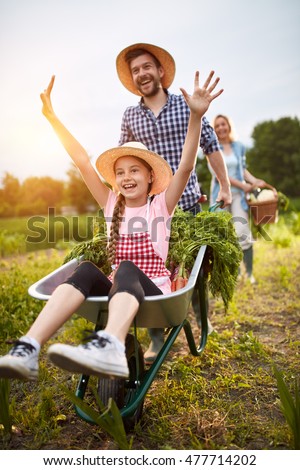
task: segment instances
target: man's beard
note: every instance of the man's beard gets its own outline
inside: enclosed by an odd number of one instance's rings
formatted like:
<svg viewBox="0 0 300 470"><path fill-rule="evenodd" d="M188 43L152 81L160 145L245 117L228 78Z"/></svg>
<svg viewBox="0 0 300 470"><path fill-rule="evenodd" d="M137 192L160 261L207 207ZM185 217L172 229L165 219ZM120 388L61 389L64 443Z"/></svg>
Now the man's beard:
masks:
<svg viewBox="0 0 300 470"><path fill-rule="evenodd" d="M151 85L152 85L150 90L146 92L142 91L142 85L138 84L137 83L137 87L140 93L145 97L151 97L156 96L161 88L162 88L160 80L155 78L151 77L152 81Z"/></svg>

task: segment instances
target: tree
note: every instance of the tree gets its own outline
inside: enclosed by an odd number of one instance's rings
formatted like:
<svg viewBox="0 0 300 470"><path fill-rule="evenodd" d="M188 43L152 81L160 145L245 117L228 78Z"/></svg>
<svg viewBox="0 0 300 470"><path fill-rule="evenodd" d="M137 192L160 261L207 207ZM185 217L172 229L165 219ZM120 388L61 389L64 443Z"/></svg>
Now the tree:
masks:
<svg viewBox="0 0 300 470"><path fill-rule="evenodd" d="M2 179L2 187L0 191L0 199L1 203L0 216L4 217L7 216L15 216L15 209L18 202L20 198L20 189L21 187L18 179L9 173L5 173L5 175Z"/></svg>
<svg viewBox="0 0 300 470"><path fill-rule="evenodd" d="M21 188L21 200L18 207L18 215L30 215L39 213L42 214L47 214L49 208L60 208L63 203L64 191L65 183L47 176L43 177L30 177L25 180Z"/></svg>
<svg viewBox="0 0 300 470"><path fill-rule="evenodd" d="M79 172L77 168L73 165L67 173L69 177L68 185L67 190L67 194L70 204L75 206L78 212L79 213L83 213L88 212L91 206L96 208L97 204L95 200L88 189Z"/></svg>
<svg viewBox="0 0 300 470"><path fill-rule="evenodd" d="M207 195L209 198L211 181L212 176L209 170L208 166L208 162L206 157L203 153L201 149L198 152L198 157L196 163L196 172L198 180L201 190L202 193Z"/></svg>
<svg viewBox="0 0 300 470"><path fill-rule="evenodd" d="M300 178L300 122L298 118L285 117L275 121L267 121L257 124L254 129L252 135L254 143L252 148L247 151L247 161L249 169L256 176L265 180L271 184L278 190L290 197L299 196Z"/></svg>

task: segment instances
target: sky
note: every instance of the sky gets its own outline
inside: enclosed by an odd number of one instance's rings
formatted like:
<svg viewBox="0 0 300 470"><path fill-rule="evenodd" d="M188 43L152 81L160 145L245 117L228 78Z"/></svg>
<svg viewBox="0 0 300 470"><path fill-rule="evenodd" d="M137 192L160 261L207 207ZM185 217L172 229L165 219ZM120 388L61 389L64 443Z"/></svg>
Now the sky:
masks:
<svg viewBox="0 0 300 470"><path fill-rule="evenodd" d="M52 75L56 76L52 97L54 109L62 121L86 149L94 162L98 155L105 150L118 145L122 115L126 107L138 104L139 98L125 89L117 77L115 63L116 57L123 48L138 42L152 43L168 50L176 61L176 75L170 91L179 95L181 86L192 93L194 71L200 70L200 83L212 69L220 78L224 93L211 104L206 116L210 121L218 113L229 115L233 120L239 139L250 147L252 143L251 135L255 125L266 120L276 120L287 116L300 118L300 0L294 0L184 0L152 0L148 2L132 0L0 0L0 183L7 172L22 181L31 176L50 176L56 179L67 179L66 173L71 166L70 159L41 112L40 94L48 84Z"/></svg>

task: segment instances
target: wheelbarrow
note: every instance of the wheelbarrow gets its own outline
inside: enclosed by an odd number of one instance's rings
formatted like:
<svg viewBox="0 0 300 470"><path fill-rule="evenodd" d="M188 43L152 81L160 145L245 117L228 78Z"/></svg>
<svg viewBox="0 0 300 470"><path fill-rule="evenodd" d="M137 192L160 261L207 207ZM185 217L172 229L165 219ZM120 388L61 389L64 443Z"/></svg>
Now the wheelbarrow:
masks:
<svg viewBox="0 0 300 470"><path fill-rule="evenodd" d="M129 379L109 378L98 378L98 395L103 404L107 405L110 397L116 402L127 430L133 427L141 418L145 396L176 339L183 328L192 355L199 356L205 348L208 334L208 289L205 274L205 270L208 254L207 245L202 245L199 250L190 275L187 284L181 289L166 295L146 296L139 309L132 326L133 334L129 333L126 339L126 353L129 369ZM66 280L74 270L81 260L73 259L29 287L28 293L34 298L44 301L48 300L56 287ZM165 328L168 332L164 344L157 357L149 368L145 368L142 348L137 338L137 328ZM87 297L76 313L94 324L96 331L105 327L108 315L108 296ZM188 315L191 303L199 324L201 324L201 332L199 338L195 341ZM83 374L79 380L75 395L83 400L88 386L89 376ZM91 423L95 423L79 406L75 405L76 412L83 419ZM209 209L214 210L217 205Z"/></svg>

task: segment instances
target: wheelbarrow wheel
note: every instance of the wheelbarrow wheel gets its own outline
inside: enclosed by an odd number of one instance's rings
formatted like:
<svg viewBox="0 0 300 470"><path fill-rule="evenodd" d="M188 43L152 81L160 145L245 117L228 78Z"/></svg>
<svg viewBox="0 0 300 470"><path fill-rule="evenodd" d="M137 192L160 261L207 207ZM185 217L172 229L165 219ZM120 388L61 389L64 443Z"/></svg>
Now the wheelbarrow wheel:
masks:
<svg viewBox="0 0 300 470"><path fill-rule="evenodd" d="M129 333L126 338L126 354L129 370L129 379L120 379L116 378L112 379L106 378L99 378L98 383L98 394L100 399L105 406L108 404L109 398L113 398L119 409L121 409L130 403L136 390L138 383L144 372L144 363L143 352L141 347L137 340L137 359L136 356L135 337ZM123 418L124 426L127 431L131 430L141 418L143 409L143 404L144 400L142 400L132 416Z"/></svg>

